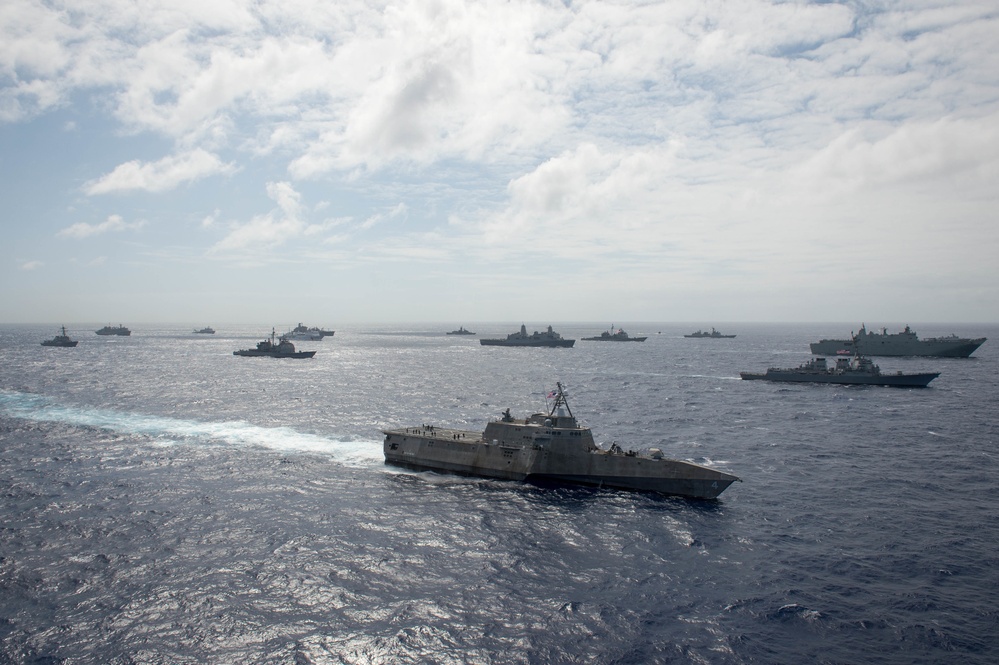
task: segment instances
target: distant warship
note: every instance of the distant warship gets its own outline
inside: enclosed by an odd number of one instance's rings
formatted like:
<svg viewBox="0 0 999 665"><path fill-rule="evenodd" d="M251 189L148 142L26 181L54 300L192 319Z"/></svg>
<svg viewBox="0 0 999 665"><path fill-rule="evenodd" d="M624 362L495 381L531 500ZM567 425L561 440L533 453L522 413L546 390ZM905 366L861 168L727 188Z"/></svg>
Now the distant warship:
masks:
<svg viewBox="0 0 999 665"><path fill-rule="evenodd" d="M823 339L810 345L811 352L816 355L854 354L873 356L922 356L945 357L969 357L987 338L960 338L952 334L947 337L920 339L907 325L901 333L888 334L883 327L880 333L873 333L866 330L866 326L862 325L859 332L847 340Z"/></svg>
<svg viewBox="0 0 999 665"><path fill-rule="evenodd" d="M194 330L192 334L214 334L217 332L209 326L198 330Z"/></svg>
<svg viewBox="0 0 999 665"><path fill-rule="evenodd" d="M725 335L717 331L712 326L711 332L705 332L698 330L693 333L684 335L685 338L735 338L737 335Z"/></svg>
<svg viewBox="0 0 999 665"><path fill-rule="evenodd" d="M459 329L445 333L448 335L475 335L475 332L469 331L460 326Z"/></svg>
<svg viewBox="0 0 999 665"><path fill-rule="evenodd" d="M519 332L509 334L505 339L479 339L481 345L539 347L573 347L575 339L565 339L560 334L553 331L552 326L549 325L546 332L540 333L536 331L531 335L527 334L526 326L522 325Z"/></svg>
<svg viewBox="0 0 999 665"><path fill-rule="evenodd" d="M653 448L646 454L625 451L615 443L606 451L595 444L590 428L581 426L570 411L561 383L557 388L548 395L553 401L547 413L536 413L524 419L513 418L507 408L500 419L488 423L482 432L445 428L423 425L385 431L384 452L386 463L417 469L540 483L559 483L628 490L645 491L712 500L739 478L735 476L693 463L665 458L659 449Z"/></svg>
<svg viewBox="0 0 999 665"><path fill-rule="evenodd" d="M77 347L78 341L71 339L67 334L65 326L62 326L60 335L56 335L53 339L41 341L41 346L68 347Z"/></svg>
<svg viewBox="0 0 999 665"><path fill-rule="evenodd" d="M95 331L97 335L108 336L131 336L131 331L122 325L120 325L113 327L109 325Z"/></svg>
<svg viewBox="0 0 999 665"><path fill-rule="evenodd" d="M327 336L333 336L336 331L321 329L317 327L307 327L300 322L295 328L288 332L282 334L279 338L281 340L318 341Z"/></svg>
<svg viewBox="0 0 999 665"><path fill-rule="evenodd" d="M763 380L779 382L792 382L827 383L847 385L872 385L898 387L926 387L931 381L939 376L938 372L905 374L899 372L895 374L883 374L879 367L867 358L859 357L853 359L845 357L837 358L834 367L828 367L825 357L812 360L794 369L769 368L764 374L744 372L739 374L743 380Z"/></svg>
<svg viewBox="0 0 999 665"><path fill-rule="evenodd" d="M615 332L613 332L613 325L610 331L603 331L600 336L580 338L584 341L610 341L623 342L627 341L638 342L643 342L648 338L644 336L640 337L632 337L620 328Z"/></svg>
<svg viewBox="0 0 999 665"><path fill-rule="evenodd" d="M289 358L312 358L316 353L316 351L296 351L294 345L290 341L282 340L275 345L275 333L273 329L270 339L264 340L258 343L255 349L249 349L234 351L233 355L239 356L258 357Z"/></svg>

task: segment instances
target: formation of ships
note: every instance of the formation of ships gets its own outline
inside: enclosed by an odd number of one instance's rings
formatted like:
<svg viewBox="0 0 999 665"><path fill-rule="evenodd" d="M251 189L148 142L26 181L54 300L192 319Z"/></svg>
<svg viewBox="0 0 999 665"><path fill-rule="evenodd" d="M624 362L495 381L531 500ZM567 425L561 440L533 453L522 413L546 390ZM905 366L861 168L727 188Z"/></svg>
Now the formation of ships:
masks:
<svg viewBox="0 0 999 665"><path fill-rule="evenodd" d="M644 453L622 449L616 443L605 449L597 445L589 428L581 425L573 415L560 382L547 397L551 402L546 411L515 419L507 408L500 419L488 422L482 432L425 425L383 430L385 463L417 469L539 483L553 483L654 492L700 499L715 499L739 477L697 464L667 458L655 447ZM987 339L950 336L922 340L907 326L900 333L871 333L863 326L847 339L823 339L810 345L811 354L819 356L795 368L769 368L764 372L739 372L742 380L919 388L927 386L940 372L896 373L884 372L866 356L970 357ZM234 356L307 359L315 356L316 350L297 351L291 339L317 341L335 332L301 324L278 337L275 330L254 348L233 351ZM565 338L549 325L545 331L528 334L525 324L504 338L480 338L482 346L571 348L577 340ZM632 337L621 328L608 330L582 341L645 342L647 336ZM53 339L42 341L42 346L75 347L79 342L70 338L64 325ZM697 330L684 338L731 339L736 335ZM95 331L99 335L130 336L131 330L120 324ZM462 326L446 335L476 335ZM194 329L193 334L215 334L214 328ZM835 356L831 365L825 356Z"/></svg>

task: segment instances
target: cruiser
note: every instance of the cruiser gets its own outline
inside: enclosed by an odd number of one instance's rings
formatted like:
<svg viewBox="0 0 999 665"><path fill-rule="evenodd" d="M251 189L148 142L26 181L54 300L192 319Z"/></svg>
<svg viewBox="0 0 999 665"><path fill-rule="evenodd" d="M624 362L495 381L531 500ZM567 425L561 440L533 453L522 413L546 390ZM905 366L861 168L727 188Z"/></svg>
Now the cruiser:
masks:
<svg viewBox="0 0 999 665"><path fill-rule="evenodd" d="M520 331L510 334L504 339L480 339L480 345L540 347L573 347L575 339L565 339L560 334L553 331L552 326L549 325L546 332L540 333L536 331L531 335L527 334L526 326L522 324Z"/></svg>
<svg viewBox="0 0 999 665"><path fill-rule="evenodd" d="M987 338L960 338L952 334L947 337L921 339L906 325L902 332L889 334L882 328L880 334L866 331L866 326L862 324L859 332L847 340L823 339L810 345L811 352L816 355L833 355L842 353L875 356L902 356L969 357Z"/></svg>
<svg viewBox="0 0 999 665"><path fill-rule="evenodd" d="M129 329L119 324L119 326L113 327L109 325L95 331L97 335L108 336L130 336L131 332Z"/></svg>
<svg viewBox="0 0 999 665"><path fill-rule="evenodd" d="M282 340L275 345L275 333L273 328L271 338L257 343L256 349L249 349L234 351L233 355L239 356L258 357L263 356L277 358L312 358L316 353L316 351L296 351L294 346L290 341Z"/></svg>
<svg viewBox="0 0 999 665"><path fill-rule="evenodd" d="M851 358L839 357L833 367L827 366L826 358L822 357L812 360L794 369L769 368L764 374L744 372L740 373L742 380L765 380L779 382L796 382L827 383L849 385L875 385L897 387L925 387L940 374L936 372L926 373L904 374L900 372L893 374L885 374L869 359L862 357Z"/></svg>
<svg viewBox="0 0 999 665"><path fill-rule="evenodd" d="M737 335L728 335L722 334L712 327L711 332L705 332L698 330L693 333L684 335L685 338L713 338L717 339L724 338L735 338Z"/></svg>
<svg viewBox="0 0 999 665"><path fill-rule="evenodd" d="M584 341L617 341L624 342L628 341L639 342L644 342L648 337L630 337L628 333L619 328L616 332L612 332L606 331L602 332L600 336L580 338ZM613 331L613 325L610 330Z"/></svg>
<svg viewBox="0 0 999 665"><path fill-rule="evenodd" d="M53 339L41 341L41 346L68 347L77 347L78 341L71 339L67 334L65 326L62 326L60 335L56 335Z"/></svg>
<svg viewBox="0 0 999 665"><path fill-rule="evenodd" d="M423 425L385 431L384 452L386 463L416 469L539 483L558 483L650 492L712 500L739 478L732 475L692 463L665 458L659 449L653 448L644 454L624 450L614 443L606 451L595 444L590 428L581 426L571 412L561 383L547 396L554 400L546 413L536 413L524 419L513 418L507 408L499 420L490 421L482 432Z"/></svg>

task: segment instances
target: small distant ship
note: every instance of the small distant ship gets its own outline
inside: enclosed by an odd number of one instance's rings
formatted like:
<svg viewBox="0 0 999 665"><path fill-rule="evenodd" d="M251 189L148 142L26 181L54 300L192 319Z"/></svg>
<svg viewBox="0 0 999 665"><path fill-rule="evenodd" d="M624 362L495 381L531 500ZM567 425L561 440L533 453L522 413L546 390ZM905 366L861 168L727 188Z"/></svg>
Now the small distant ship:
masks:
<svg viewBox="0 0 999 665"><path fill-rule="evenodd" d="M328 330L324 330L317 327L307 327L300 322L295 328L288 332L284 333L280 336L280 340L315 341L320 341L325 337L334 335L336 331Z"/></svg>
<svg viewBox="0 0 999 665"><path fill-rule="evenodd" d="M41 346L66 347L77 347L78 341L71 339L68 335L64 325L61 328L61 334L57 335L52 340L45 340L41 342Z"/></svg>
<svg viewBox="0 0 999 665"><path fill-rule="evenodd" d="M611 331L603 331L600 336L590 337L584 337L580 339L583 341L604 341L627 342L643 342L648 338L644 336L640 337L632 337L626 332L622 328L618 328L617 332L613 332L613 326L611 326Z"/></svg>
<svg viewBox="0 0 999 665"><path fill-rule="evenodd" d="M214 334L217 332L209 326L198 330L194 330L192 334Z"/></svg>
<svg viewBox="0 0 999 665"><path fill-rule="evenodd" d="M565 339L558 333L554 332L550 324L546 332L540 333L536 330L532 335L527 334L526 326L522 324L520 331L510 334L504 339L480 339L480 345L537 347L573 347L575 339Z"/></svg>
<svg viewBox="0 0 999 665"><path fill-rule="evenodd" d="M693 463L665 458L659 449L653 448L644 454L624 450L615 443L605 450L597 446L590 429L579 424L569 408L562 385L558 383L556 389L547 395L553 401L546 413L536 413L522 419L514 418L506 408L499 420L488 422L483 432L470 431L425 425L386 430L383 447L386 463L416 469L538 483L555 483L638 491L646 491L702 499L714 499L739 478L732 475Z"/></svg>
<svg viewBox="0 0 999 665"><path fill-rule="evenodd" d="M107 336L130 336L132 331L120 324L117 326L111 327L113 326L108 325L94 332L98 335Z"/></svg>
<svg viewBox="0 0 999 665"><path fill-rule="evenodd" d="M275 344L275 333L273 329L270 338L257 343L256 349L249 349L234 351L233 355L239 356L258 357L289 358L312 358L316 353L316 351L296 351L293 343L286 340L282 340Z"/></svg>
<svg viewBox="0 0 999 665"><path fill-rule="evenodd" d="M811 352L816 355L852 354L874 356L895 356L968 357L985 342L987 338L960 338L953 334L947 337L920 339L907 324L902 332L890 334L883 327L880 333L868 332L863 323L859 331L846 340L823 339L810 345Z"/></svg>
<svg viewBox="0 0 999 665"><path fill-rule="evenodd" d="M880 368L869 359L864 357L838 357L834 366L828 367L825 356L814 359L794 369L769 368L764 374L744 372L739 373L743 380L763 380L779 382L789 382L828 383L846 385L868 385L921 388L926 387L931 381L939 376L939 372L904 374L900 372L893 374L886 374L881 372Z"/></svg>
<svg viewBox="0 0 999 665"><path fill-rule="evenodd" d="M699 330L693 333L684 335L685 338L713 338L717 339L724 338L735 338L737 335L726 335L719 332L712 327L710 332L706 332Z"/></svg>
<svg viewBox="0 0 999 665"><path fill-rule="evenodd" d="M475 335L476 333L465 329L460 325L459 329L445 333L448 335Z"/></svg>

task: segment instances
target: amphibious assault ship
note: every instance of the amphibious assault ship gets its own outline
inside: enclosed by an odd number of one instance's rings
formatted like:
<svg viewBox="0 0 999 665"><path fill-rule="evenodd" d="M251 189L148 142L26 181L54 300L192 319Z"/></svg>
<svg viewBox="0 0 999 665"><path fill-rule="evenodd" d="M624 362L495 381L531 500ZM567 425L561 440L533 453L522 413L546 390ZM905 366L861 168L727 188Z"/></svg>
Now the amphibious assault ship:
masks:
<svg viewBox="0 0 999 665"><path fill-rule="evenodd" d="M554 400L546 413L536 413L523 419L514 418L506 408L499 420L489 422L482 432L423 425L385 431L384 452L386 463L416 469L539 483L556 483L650 492L712 500L739 478L735 476L693 463L669 459L654 447L646 455L624 450L615 443L606 451L595 444L590 428L579 425L569 408L562 384L547 396Z"/></svg>
<svg viewBox="0 0 999 665"><path fill-rule="evenodd" d="M573 347L575 339L565 339L558 333L554 332L550 324L544 333L535 332L531 335L527 334L526 326L522 324L520 331L510 334L504 339L480 339L480 345L508 346L545 347Z"/></svg>
<svg viewBox="0 0 999 665"><path fill-rule="evenodd" d="M827 383L847 385L872 385L896 387L925 387L934 379L939 376L939 372L904 374L900 372L893 374L882 373L879 367L867 358L859 357L852 359L845 357L837 358L834 366L828 367L825 357L812 360L796 368L788 369L770 368L764 373L740 372L742 380L763 380L779 382L790 382Z"/></svg>
<svg viewBox="0 0 999 665"><path fill-rule="evenodd" d="M853 354L873 356L922 356L945 357L968 357L985 342L987 338L960 338L952 334L946 337L920 339L907 325L902 332L890 334L883 327L880 333L869 332L863 323L859 331L847 340L824 339L810 344L811 354L820 355Z"/></svg>

